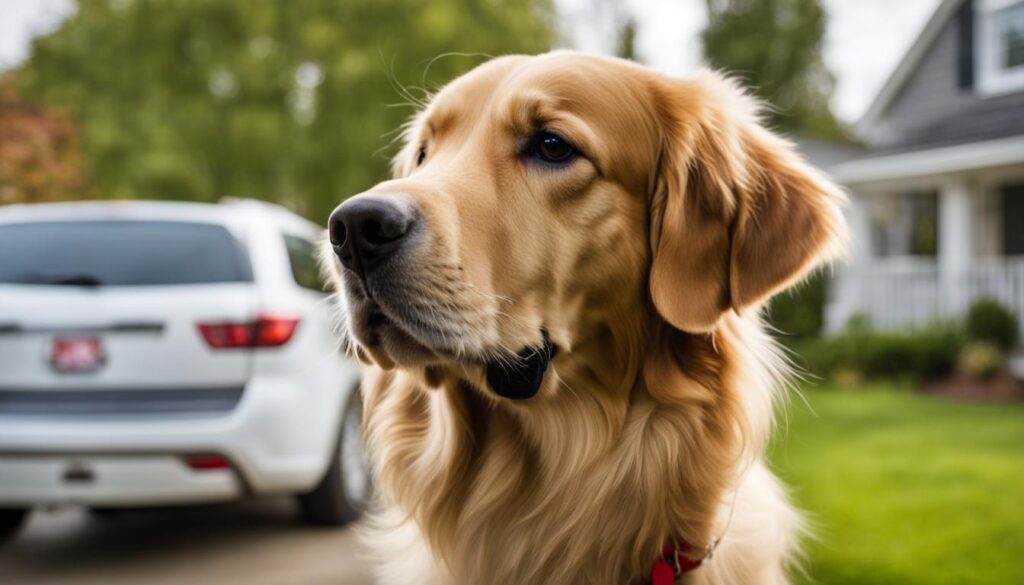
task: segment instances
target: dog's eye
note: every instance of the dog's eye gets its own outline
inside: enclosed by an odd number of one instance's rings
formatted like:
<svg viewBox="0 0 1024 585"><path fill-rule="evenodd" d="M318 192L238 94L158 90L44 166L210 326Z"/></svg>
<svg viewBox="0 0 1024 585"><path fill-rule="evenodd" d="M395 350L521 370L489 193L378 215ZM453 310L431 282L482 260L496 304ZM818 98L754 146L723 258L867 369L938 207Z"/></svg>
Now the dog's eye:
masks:
<svg viewBox="0 0 1024 585"><path fill-rule="evenodd" d="M577 153L576 149L569 143L558 135L546 131L542 131L535 136L532 142L529 154L547 163L563 163L568 161L574 157Z"/></svg>
<svg viewBox="0 0 1024 585"><path fill-rule="evenodd" d="M419 149L417 159L416 166L421 166L424 161L426 157L426 147L422 145Z"/></svg>

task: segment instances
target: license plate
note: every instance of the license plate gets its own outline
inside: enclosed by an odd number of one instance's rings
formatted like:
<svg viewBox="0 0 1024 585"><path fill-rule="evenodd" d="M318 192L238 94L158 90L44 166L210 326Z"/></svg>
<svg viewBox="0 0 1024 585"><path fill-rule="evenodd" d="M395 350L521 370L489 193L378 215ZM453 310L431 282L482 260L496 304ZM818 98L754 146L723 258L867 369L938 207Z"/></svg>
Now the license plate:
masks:
<svg viewBox="0 0 1024 585"><path fill-rule="evenodd" d="M95 371L105 363L105 356L101 342L99 338L90 336L75 336L73 337L59 337L54 339L51 347L50 362L55 371L61 373L79 373Z"/></svg>

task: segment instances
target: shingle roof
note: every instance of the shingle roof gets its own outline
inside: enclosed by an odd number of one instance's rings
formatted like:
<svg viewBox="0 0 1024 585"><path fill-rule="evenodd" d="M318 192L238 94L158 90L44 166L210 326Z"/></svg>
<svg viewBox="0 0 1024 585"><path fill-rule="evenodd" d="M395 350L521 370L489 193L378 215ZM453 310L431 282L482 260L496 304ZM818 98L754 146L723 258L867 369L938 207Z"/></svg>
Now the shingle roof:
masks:
<svg viewBox="0 0 1024 585"><path fill-rule="evenodd" d="M968 108L953 112L943 118L919 127L902 129L896 141L882 148L872 149L876 153L899 152L989 140L1014 136L1024 135L1024 92L979 100Z"/></svg>
<svg viewBox="0 0 1024 585"><path fill-rule="evenodd" d="M835 142L801 136L791 136L790 140L796 143L798 151L802 154L811 165L828 172L836 165L847 161L865 156L868 153L866 149L858 145Z"/></svg>

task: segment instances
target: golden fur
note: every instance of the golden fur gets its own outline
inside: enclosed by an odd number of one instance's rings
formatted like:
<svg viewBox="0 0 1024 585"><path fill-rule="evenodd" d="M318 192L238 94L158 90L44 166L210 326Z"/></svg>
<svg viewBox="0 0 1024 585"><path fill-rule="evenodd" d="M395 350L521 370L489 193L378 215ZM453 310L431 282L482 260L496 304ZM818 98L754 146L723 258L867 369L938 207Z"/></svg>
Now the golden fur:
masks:
<svg viewBox="0 0 1024 585"><path fill-rule="evenodd" d="M626 584L644 582L663 544L675 536L700 548L722 537L713 558L685 577L685 583L748 584L786 583L785 566L794 554L801 521L760 458L786 371L785 362L759 323L758 309L767 298L841 250L845 235L841 192L802 163L789 144L758 125L756 104L725 77L705 71L689 79L670 78L626 61L567 52L494 59L447 85L411 123L394 166L395 176L362 196L402 198L415 204L429 229L405 265L389 317L402 324L377 343L351 340L364 363L365 425L381 504L367 535L382 584ZM535 397L514 402L489 391L482 366L538 344L543 328L560 350ZM574 143L583 156L558 169L536 164L521 156L522 142L543 127ZM342 294L350 326L358 330L365 316L352 294ZM353 279L331 260L341 288Z"/></svg>

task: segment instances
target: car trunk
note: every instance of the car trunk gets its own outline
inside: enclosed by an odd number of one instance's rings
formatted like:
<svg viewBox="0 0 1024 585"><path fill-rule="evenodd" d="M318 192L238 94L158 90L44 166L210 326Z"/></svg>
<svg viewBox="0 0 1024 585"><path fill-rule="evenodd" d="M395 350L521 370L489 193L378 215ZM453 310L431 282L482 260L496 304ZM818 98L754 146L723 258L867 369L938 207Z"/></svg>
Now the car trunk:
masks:
<svg viewBox="0 0 1024 585"><path fill-rule="evenodd" d="M141 221L91 221L0 225L0 248L14 252L0 259L0 415L130 414L228 411L239 399L251 369L252 351L245 347L213 349L200 332L200 323L244 322L252 318L256 296L248 261L238 241L223 227L211 224Z"/></svg>

